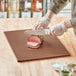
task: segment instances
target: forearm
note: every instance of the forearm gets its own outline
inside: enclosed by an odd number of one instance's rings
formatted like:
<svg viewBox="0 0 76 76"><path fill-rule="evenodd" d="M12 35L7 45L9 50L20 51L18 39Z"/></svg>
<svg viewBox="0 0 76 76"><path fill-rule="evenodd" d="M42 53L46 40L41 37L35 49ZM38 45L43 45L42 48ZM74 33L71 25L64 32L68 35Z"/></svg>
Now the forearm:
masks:
<svg viewBox="0 0 76 76"><path fill-rule="evenodd" d="M71 21L67 19L67 20L64 21L64 24L66 28L72 28L72 26ZM48 10L45 16L49 17L47 18L51 18L56 14L50 10Z"/></svg>
<svg viewBox="0 0 76 76"><path fill-rule="evenodd" d="M45 16L51 19L54 15L55 13L50 10L48 10Z"/></svg>
<svg viewBox="0 0 76 76"><path fill-rule="evenodd" d="M53 0L52 4L50 4L49 9L50 10L56 14L62 10L70 1L71 0Z"/></svg>

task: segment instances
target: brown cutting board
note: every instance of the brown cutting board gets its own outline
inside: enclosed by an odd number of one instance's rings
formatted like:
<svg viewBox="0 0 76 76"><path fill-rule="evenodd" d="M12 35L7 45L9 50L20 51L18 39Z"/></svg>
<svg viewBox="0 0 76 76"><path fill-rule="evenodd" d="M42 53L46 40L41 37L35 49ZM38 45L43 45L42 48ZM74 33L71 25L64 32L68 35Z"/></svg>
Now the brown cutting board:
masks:
<svg viewBox="0 0 76 76"><path fill-rule="evenodd" d="M15 31L8 31L4 32L7 39L15 55L17 59L17 61L22 61L35 60L42 59L53 58L58 57L69 56L70 54L69 53L63 45L56 37L48 36L44 36L44 40L43 43L40 48L36 49L32 49L27 47L26 45L27 39L28 36L24 34L24 31L26 30L17 30Z"/></svg>

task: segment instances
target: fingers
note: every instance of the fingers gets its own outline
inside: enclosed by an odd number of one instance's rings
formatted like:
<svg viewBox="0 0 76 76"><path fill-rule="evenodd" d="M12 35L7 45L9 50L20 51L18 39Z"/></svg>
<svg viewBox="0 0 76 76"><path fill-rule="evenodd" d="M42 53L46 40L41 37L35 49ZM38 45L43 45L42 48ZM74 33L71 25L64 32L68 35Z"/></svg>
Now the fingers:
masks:
<svg viewBox="0 0 76 76"><path fill-rule="evenodd" d="M33 30L44 29L47 27L48 27L49 21L51 21L47 19L49 18L44 17L36 23L33 28Z"/></svg>
<svg viewBox="0 0 76 76"><path fill-rule="evenodd" d="M45 24L41 24L37 29L47 29L47 26Z"/></svg>
<svg viewBox="0 0 76 76"><path fill-rule="evenodd" d="M33 29L34 30L42 29L46 29L48 27L44 24L43 23L39 24L36 24Z"/></svg>
<svg viewBox="0 0 76 76"><path fill-rule="evenodd" d="M41 24L41 22L39 21L34 25L33 30L38 30L40 28Z"/></svg>
<svg viewBox="0 0 76 76"><path fill-rule="evenodd" d="M33 30L37 30L37 29L39 25L37 24L35 24L33 28Z"/></svg>
<svg viewBox="0 0 76 76"><path fill-rule="evenodd" d="M54 36L59 36L63 34L64 34L65 30L64 32L65 28L63 28L64 26L64 24L56 24L58 25L51 26L50 29L50 33Z"/></svg>
<svg viewBox="0 0 76 76"><path fill-rule="evenodd" d="M49 31L50 33L50 35L55 36L54 31L54 26L50 27Z"/></svg>

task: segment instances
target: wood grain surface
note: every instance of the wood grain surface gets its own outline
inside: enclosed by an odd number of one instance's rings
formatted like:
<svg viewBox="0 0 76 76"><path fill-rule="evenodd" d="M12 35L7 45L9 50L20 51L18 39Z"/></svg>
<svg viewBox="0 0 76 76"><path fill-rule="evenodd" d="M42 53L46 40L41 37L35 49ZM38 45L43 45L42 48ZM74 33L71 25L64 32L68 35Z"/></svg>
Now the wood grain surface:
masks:
<svg viewBox="0 0 76 76"><path fill-rule="evenodd" d="M20 30L27 29L31 29L36 21L40 20L38 19L30 18L30 19L28 18L26 19L0 19L0 76L59 76L59 74L52 68L52 64L55 63L61 63L66 62L64 63L69 63L71 62L76 63L76 37L73 32L73 29L72 28L68 30L65 34L59 37L58 37L63 44L66 48L71 54L71 57L67 57L57 58L44 60L32 61L19 63L17 62L15 57L13 53L11 48L10 47L8 42L4 34L4 31ZM65 20L65 18L54 18L51 22L49 26L51 26L62 21L63 20Z"/></svg>

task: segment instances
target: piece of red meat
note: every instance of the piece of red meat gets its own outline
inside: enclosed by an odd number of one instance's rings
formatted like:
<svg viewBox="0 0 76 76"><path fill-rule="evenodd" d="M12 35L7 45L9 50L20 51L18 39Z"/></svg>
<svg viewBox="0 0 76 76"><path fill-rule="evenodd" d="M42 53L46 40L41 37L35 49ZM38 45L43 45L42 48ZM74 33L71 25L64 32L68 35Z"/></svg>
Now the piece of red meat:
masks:
<svg viewBox="0 0 76 76"><path fill-rule="evenodd" d="M39 48L42 43L42 38L39 36L30 36L29 38L28 36L27 42L27 46L31 48Z"/></svg>

